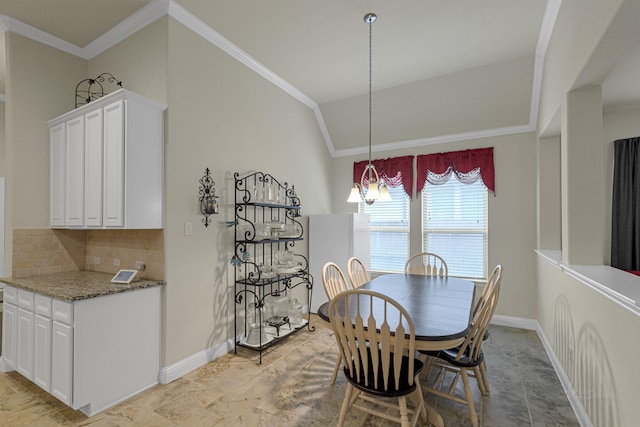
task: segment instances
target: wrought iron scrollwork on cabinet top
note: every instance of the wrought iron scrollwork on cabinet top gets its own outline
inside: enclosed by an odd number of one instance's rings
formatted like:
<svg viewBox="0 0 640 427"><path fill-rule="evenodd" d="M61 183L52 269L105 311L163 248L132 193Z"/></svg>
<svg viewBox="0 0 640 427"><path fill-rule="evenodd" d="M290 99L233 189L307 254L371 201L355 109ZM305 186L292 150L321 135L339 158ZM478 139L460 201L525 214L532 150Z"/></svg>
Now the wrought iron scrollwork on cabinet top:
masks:
<svg viewBox="0 0 640 427"><path fill-rule="evenodd" d="M119 80L111 74L105 72L94 78L84 79L77 84L75 91L75 108L88 103L105 96L103 83L108 83L113 84L121 88L123 87L123 82Z"/></svg>

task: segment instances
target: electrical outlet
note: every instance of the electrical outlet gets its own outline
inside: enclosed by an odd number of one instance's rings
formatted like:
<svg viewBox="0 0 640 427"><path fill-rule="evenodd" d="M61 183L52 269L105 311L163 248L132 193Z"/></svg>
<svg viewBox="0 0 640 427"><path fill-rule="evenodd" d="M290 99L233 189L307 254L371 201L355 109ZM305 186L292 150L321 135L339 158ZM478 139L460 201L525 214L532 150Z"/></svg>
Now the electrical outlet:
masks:
<svg viewBox="0 0 640 427"><path fill-rule="evenodd" d="M143 261L136 261L135 264L135 269L141 271L145 269L145 265Z"/></svg>
<svg viewBox="0 0 640 427"><path fill-rule="evenodd" d="M119 267L120 265L120 259L118 258L114 258L114 266L115 266Z"/></svg>
<svg viewBox="0 0 640 427"><path fill-rule="evenodd" d="M101 262L101 258L98 256L94 256L93 259L93 264L95 265L99 265Z"/></svg>

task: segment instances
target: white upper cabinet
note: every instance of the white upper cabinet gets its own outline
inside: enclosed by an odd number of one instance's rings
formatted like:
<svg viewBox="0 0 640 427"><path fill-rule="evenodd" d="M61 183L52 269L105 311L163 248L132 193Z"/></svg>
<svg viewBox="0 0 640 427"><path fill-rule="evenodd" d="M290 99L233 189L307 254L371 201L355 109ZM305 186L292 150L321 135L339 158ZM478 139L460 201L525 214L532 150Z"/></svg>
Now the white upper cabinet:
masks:
<svg viewBox="0 0 640 427"><path fill-rule="evenodd" d="M124 169L125 163L124 136L124 117L123 112L124 106L122 101L118 101L109 105L104 108L104 157L105 173L104 175L105 225L115 227L119 227L123 226L124 204L124 181L125 173Z"/></svg>
<svg viewBox="0 0 640 427"><path fill-rule="evenodd" d="M68 226L82 226L84 222L84 117L80 116L66 122L65 173L65 224Z"/></svg>
<svg viewBox="0 0 640 427"><path fill-rule="evenodd" d="M62 122L54 126L50 126L50 215L50 222L52 227L63 227L65 224L65 213L64 209L65 199L64 181L65 177L65 137L66 123Z"/></svg>
<svg viewBox="0 0 640 427"><path fill-rule="evenodd" d="M164 134L163 116L166 106L124 89L112 93L48 122L50 130L51 166L51 228L119 228L138 229L163 228Z"/></svg>
<svg viewBox="0 0 640 427"><path fill-rule="evenodd" d="M102 109L98 109L84 115L85 125L85 140L84 182L84 205L85 209L84 216L84 225L88 227L100 227L102 223L103 202L102 199L103 177L103 113Z"/></svg>

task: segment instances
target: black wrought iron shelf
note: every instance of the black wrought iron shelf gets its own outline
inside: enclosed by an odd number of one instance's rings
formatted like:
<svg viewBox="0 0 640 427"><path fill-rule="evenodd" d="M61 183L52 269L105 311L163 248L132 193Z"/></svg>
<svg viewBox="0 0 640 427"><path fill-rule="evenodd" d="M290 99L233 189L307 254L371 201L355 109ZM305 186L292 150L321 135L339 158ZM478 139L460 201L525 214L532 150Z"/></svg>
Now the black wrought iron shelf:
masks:
<svg viewBox="0 0 640 427"><path fill-rule="evenodd" d="M305 239L301 237L290 238L286 238L282 237L284 238L256 240L236 240L236 243L251 244L260 244L279 243L293 241L302 241Z"/></svg>
<svg viewBox="0 0 640 427"><path fill-rule="evenodd" d="M257 202L249 202L247 203L241 203L242 205L249 206L264 207L268 208L281 209L287 209L291 210L295 209L299 209L302 207L298 205L285 205L269 203Z"/></svg>
<svg viewBox="0 0 640 427"><path fill-rule="evenodd" d="M235 302L234 323L236 334L235 345L260 351L260 364L262 360L262 351L294 333L305 328L310 331L316 330L309 322L309 317L291 327L286 313L267 324L263 322L261 313L279 305L269 297L291 296L290 291L303 285L307 291L307 306L310 308L313 278L308 271L308 259L302 255L294 252L296 242L304 241L304 230L300 220L301 204L293 186L280 182L268 173L256 172L246 175L234 174L235 184L235 219L228 224L234 226L234 253L231 262L234 266L234 298ZM255 338L256 328L260 339ZM263 334L268 334L268 339L263 339ZM247 321L251 317L251 328ZM295 269L299 271L283 272Z"/></svg>
<svg viewBox="0 0 640 427"><path fill-rule="evenodd" d="M267 332L267 341L256 345L250 344L243 340L238 341L237 345L241 347L246 348L253 350L264 350L292 336L296 332L309 326L309 320L303 319L302 323L298 325L292 326L290 330L286 329L281 329L281 334L278 336Z"/></svg>
<svg viewBox="0 0 640 427"><path fill-rule="evenodd" d="M290 279L301 277L303 278L309 276L309 275L306 271L302 271L297 273L277 274L273 277L263 278L258 277L254 280L250 279L244 279L236 280L237 285L238 284L256 286L262 286L281 282ZM294 286L288 286L289 289L299 286L302 283L299 283Z"/></svg>

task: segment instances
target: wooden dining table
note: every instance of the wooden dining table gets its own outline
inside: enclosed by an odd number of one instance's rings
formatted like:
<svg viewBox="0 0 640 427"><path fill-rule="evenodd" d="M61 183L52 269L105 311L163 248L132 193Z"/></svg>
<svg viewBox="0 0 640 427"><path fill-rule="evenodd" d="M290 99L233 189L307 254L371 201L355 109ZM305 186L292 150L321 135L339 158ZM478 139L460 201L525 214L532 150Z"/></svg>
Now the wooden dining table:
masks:
<svg viewBox="0 0 640 427"><path fill-rule="evenodd" d="M470 320L475 294L475 286L473 282L464 279L407 274L383 274L364 284L361 288L376 291L394 299L406 309L413 321L415 329L415 345L417 350L439 350L452 348L461 344L469 330ZM318 309L318 315L325 321L329 322L328 311L329 302L321 305Z"/></svg>
<svg viewBox="0 0 640 427"><path fill-rule="evenodd" d="M385 274L375 278L360 287L382 293L396 300L406 309L413 321L415 330L415 350L440 350L454 348L462 343L470 328L470 319L475 296L475 284L471 281L458 278L452 278L407 274ZM425 404L429 423L437 427L444 427L444 422L440 414L431 405ZM329 301L318 307L318 315L325 321L329 322L328 311ZM361 307L361 315L366 316L366 308ZM349 303L350 308L355 309L356 304ZM393 330L396 325L390 325Z"/></svg>

